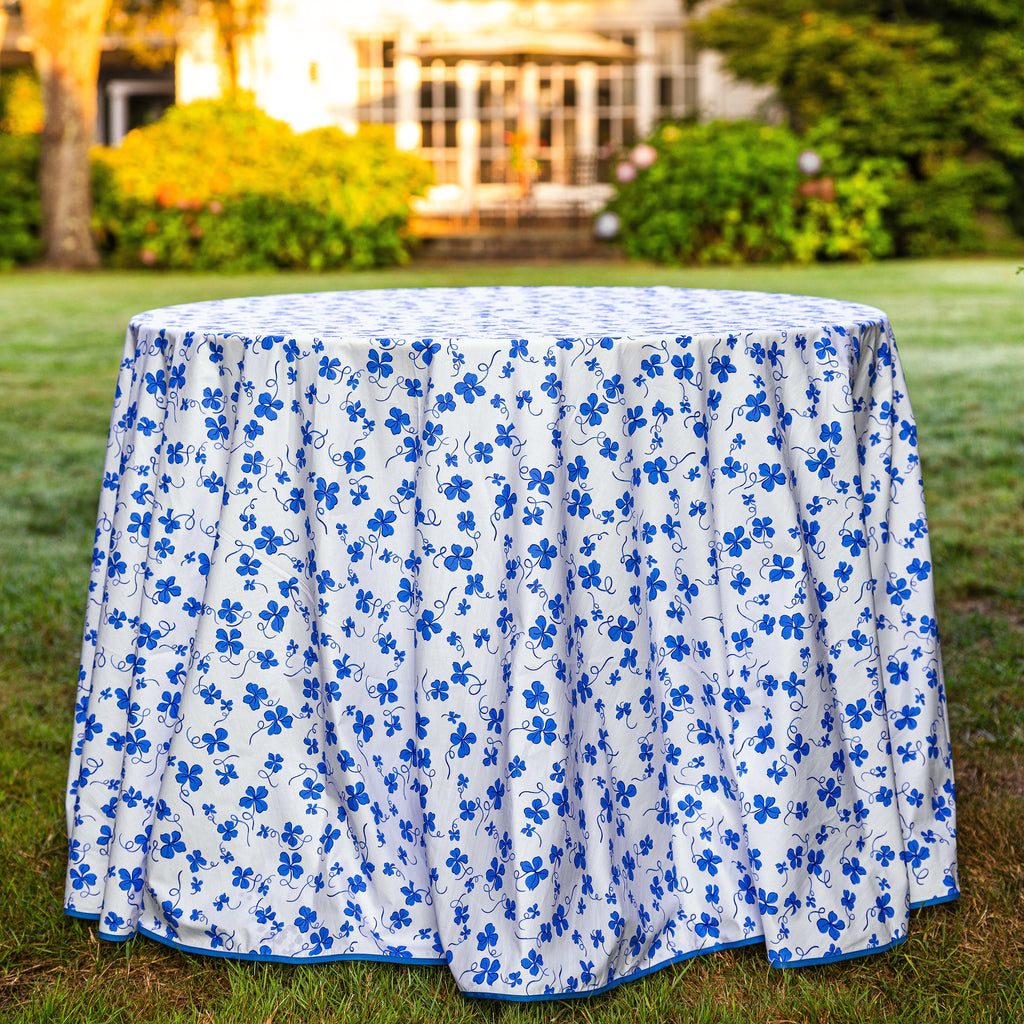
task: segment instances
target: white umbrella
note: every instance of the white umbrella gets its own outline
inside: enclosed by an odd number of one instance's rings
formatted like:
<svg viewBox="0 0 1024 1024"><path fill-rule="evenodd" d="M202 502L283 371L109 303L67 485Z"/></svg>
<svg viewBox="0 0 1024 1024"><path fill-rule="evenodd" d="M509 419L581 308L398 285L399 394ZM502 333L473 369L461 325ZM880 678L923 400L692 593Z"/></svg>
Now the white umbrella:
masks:
<svg viewBox="0 0 1024 1024"><path fill-rule="evenodd" d="M438 59L502 61L520 66L527 63L540 64L585 61L609 63L636 60L635 48L627 44L592 32L546 31L521 27L488 32L438 34L418 47L414 54L425 62ZM532 153L536 147L535 131L524 130L533 123L524 107L524 96L519 91L517 136L525 141L525 150ZM525 168L521 172L523 191L528 190L529 183Z"/></svg>

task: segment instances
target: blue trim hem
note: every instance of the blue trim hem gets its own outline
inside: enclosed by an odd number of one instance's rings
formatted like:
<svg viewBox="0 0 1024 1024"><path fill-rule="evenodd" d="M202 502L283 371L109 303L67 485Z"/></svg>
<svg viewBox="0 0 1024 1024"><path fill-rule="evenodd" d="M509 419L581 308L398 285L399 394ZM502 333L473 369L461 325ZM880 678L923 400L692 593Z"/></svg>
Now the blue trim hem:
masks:
<svg viewBox="0 0 1024 1024"><path fill-rule="evenodd" d="M247 953L191 946L153 932L141 925L130 935L113 935L98 931L98 937L106 941L125 942L140 934L147 938L179 951L192 954L238 960L278 963L299 966L303 964L348 961L364 961L427 966L441 966L447 963L444 958L403 957L383 954L355 953L311 955L301 957L256 953ZM64 913L68 916L89 921L100 921L100 915L84 913L65 909Z"/></svg>
<svg viewBox="0 0 1024 1024"><path fill-rule="evenodd" d="M859 958L892 950L905 942L908 936L904 935L885 945L870 947L857 951L816 958L808 958L790 961L782 961L769 955L770 966L781 970L806 967L826 965Z"/></svg>
<svg viewBox="0 0 1024 1024"><path fill-rule="evenodd" d="M911 910L934 906L952 902L960 898L961 894L958 888L945 895L929 899L911 903Z"/></svg>
<svg viewBox="0 0 1024 1024"><path fill-rule="evenodd" d="M514 1002L529 1002L543 1000L562 1000L582 998L599 995L630 981L635 981L668 967L699 956L731 949L750 946L765 943L762 935L753 938L703 947L699 949L683 952L670 959L613 980L599 988L580 991L567 991L549 994L527 994L493 993L486 991L473 991L460 989L461 994L468 997Z"/></svg>
<svg viewBox="0 0 1024 1024"><path fill-rule="evenodd" d="M909 933L883 946L869 947L858 951L817 958L781 962L769 953L769 961L772 967L784 969L824 965L863 957L892 950L903 944L909 938ZM909 905L911 911L926 907L948 903L958 899L960 895L959 891L955 891L949 894L921 901L914 902Z"/></svg>
<svg viewBox="0 0 1024 1024"><path fill-rule="evenodd" d="M300 957L255 953L245 953L196 947L167 938L138 925L132 935L118 936L97 932L104 941L124 942L140 934L169 947L186 953L246 961L279 963L294 965L348 961L386 962L395 964L436 966L447 965L445 958L400 957L382 954L360 953L328 954ZM547 994L515 994L459 989L465 997L512 1002L525 1002L559 999L573 999L599 995L627 982L638 980L648 975L698 956L765 943L764 935L751 938L718 944L680 953L670 959L612 980L600 988ZM826 965L889 951L903 944L909 936L905 935L885 945L831 956L782 962L768 953L770 967L781 969ZM957 890L946 895L912 903L911 910L948 903L958 899L961 893ZM101 915L85 913L65 908L64 913L69 917L98 922Z"/></svg>

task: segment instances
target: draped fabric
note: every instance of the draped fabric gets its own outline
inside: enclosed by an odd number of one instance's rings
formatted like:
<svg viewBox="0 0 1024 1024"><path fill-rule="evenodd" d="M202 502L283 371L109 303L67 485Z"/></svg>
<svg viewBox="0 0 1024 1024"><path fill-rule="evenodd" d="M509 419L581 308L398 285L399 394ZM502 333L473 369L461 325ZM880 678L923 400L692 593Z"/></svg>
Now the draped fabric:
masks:
<svg viewBox="0 0 1024 1024"><path fill-rule="evenodd" d="M957 896L953 781L916 431L888 319L874 308L806 297L652 288L491 288L327 293L201 303L142 313L130 322L111 426L95 542L69 780L67 913L98 920L101 937L121 940L139 932L186 950L265 960L379 959L447 963L462 991L506 999L590 993L700 952L762 942L773 966L815 963L887 949L906 937L910 907Z"/></svg>

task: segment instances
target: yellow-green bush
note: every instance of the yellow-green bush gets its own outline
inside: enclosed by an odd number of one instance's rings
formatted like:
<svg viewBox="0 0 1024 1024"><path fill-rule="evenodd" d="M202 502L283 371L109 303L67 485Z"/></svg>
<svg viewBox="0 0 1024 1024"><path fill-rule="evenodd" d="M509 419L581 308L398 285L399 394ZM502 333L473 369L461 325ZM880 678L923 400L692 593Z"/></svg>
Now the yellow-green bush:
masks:
<svg viewBox="0 0 1024 1024"><path fill-rule="evenodd" d="M408 258L407 226L410 197L423 192L431 180L431 167L419 158L395 149L389 128L365 126L352 136L332 127L299 134L245 102L205 101L171 108L158 123L131 132L117 150L97 150L95 158L101 172L93 215L102 251L112 265L225 270L362 267L402 262Z"/></svg>
<svg viewBox="0 0 1024 1024"><path fill-rule="evenodd" d="M0 269L8 269L17 264L30 262L41 255L40 232L40 201L38 181L39 161L39 141L37 135L16 135L0 134Z"/></svg>

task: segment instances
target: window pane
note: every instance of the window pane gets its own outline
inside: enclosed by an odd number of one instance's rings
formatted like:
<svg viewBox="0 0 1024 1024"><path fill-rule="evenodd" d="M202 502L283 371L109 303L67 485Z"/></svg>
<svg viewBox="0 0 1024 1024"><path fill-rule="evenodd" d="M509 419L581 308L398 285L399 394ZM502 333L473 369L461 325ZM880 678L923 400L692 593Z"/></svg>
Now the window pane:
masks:
<svg viewBox="0 0 1024 1024"><path fill-rule="evenodd" d="M668 75L663 75L659 77L659 105L670 110L673 106L673 78Z"/></svg>

